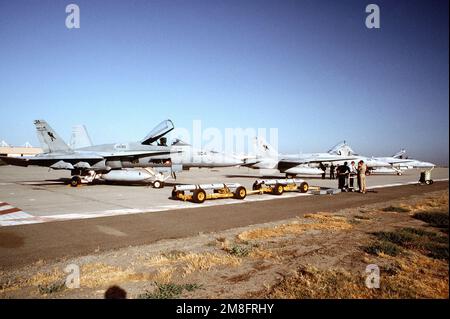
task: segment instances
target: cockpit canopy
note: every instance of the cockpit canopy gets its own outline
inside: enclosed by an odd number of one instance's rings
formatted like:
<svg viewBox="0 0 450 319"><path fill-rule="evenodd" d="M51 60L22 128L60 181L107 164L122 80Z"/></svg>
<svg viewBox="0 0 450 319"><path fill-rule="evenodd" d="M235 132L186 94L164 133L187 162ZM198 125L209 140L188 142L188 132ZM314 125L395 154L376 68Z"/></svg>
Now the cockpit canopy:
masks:
<svg viewBox="0 0 450 319"><path fill-rule="evenodd" d="M141 142L141 144L148 145L149 145L156 141L174 129L174 126L172 121L168 119L163 121L154 128Z"/></svg>
<svg viewBox="0 0 450 319"><path fill-rule="evenodd" d="M357 155L352 149L346 142L347 141L344 141L337 144L327 152L330 154L347 156L353 155Z"/></svg>

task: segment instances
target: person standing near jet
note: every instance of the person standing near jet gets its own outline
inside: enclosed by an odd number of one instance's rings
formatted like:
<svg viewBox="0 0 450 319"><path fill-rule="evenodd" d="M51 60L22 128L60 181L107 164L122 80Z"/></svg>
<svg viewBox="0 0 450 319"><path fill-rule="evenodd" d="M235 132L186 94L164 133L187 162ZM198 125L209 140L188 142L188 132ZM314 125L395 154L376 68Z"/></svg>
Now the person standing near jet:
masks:
<svg viewBox="0 0 450 319"><path fill-rule="evenodd" d="M322 175L322 179L325 179L326 170L326 166L322 163L321 162L319 166L320 168L323 172Z"/></svg>
<svg viewBox="0 0 450 319"><path fill-rule="evenodd" d="M346 191L346 179L350 171L348 166L346 165L349 163L345 162L343 163L345 164L338 166L337 170L338 182L338 188L342 190L340 191Z"/></svg>
<svg viewBox="0 0 450 319"><path fill-rule="evenodd" d="M349 169L349 189L352 193L354 190L354 180L357 176L358 172L354 161L352 161L350 166Z"/></svg>
<svg viewBox="0 0 450 319"><path fill-rule="evenodd" d="M335 179L335 167L333 163L331 163L330 168L330 179Z"/></svg>
<svg viewBox="0 0 450 319"><path fill-rule="evenodd" d="M358 188L358 192L360 192L361 188L361 181L359 172L360 172L361 167L362 163L361 164L362 160L361 159L358 163L357 168L357 180Z"/></svg>
<svg viewBox="0 0 450 319"><path fill-rule="evenodd" d="M359 192L365 194L366 192L366 175L367 167L363 160L361 160L358 164L358 176L359 188Z"/></svg>

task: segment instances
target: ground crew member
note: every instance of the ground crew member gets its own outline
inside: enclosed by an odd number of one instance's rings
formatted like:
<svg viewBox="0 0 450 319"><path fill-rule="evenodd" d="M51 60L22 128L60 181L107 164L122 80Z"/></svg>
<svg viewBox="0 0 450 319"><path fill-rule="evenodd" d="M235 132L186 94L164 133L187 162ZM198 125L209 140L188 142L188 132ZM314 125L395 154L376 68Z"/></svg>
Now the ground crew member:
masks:
<svg viewBox="0 0 450 319"><path fill-rule="evenodd" d="M361 183L359 171L360 171L362 163L360 162L362 162L361 159L358 163L357 168L357 177L358 191L362 190L361 189Z"/></svg>
<svg viewBox="0 0 450 319"><path fill-rule="evenodd" d="M319 166L322 171L323 171L322 175L322 179L325 179L326 169L325 165L322 163L320 163Z"/></svg>
<svg viewBox="0 0 450 319"><path fill-rule="evenodd" d="M347 191L345 190L346 186L346 179L349 173L349 167L347 166L347 162L344 162L344 164L339 166L338 166L337 170L338 182L338 188L342 190L340 191Z"/></svg>
<svg viewBox="0 0 450 319"><path fill-rule="evenodd" d="M352 161L350 166L349 169L349 189L352 193L354 190L354 181L357 176L358 172L354 161Z"/></svg>
<svg viewBox="0 0 450 319"><path fill-rule="evenodd" d="M360 182L359 188L359 192L365 194L366 192L366 175L367 167L365 163L362 160L358 163L360 163L358 172L359 184Z"/></svg>
<svg viewBox="0 0 450 319"><path fill-rule="evenodd" d="M333 163L332 163L330 167L330 179L335 179L335 167Z"/></svg>

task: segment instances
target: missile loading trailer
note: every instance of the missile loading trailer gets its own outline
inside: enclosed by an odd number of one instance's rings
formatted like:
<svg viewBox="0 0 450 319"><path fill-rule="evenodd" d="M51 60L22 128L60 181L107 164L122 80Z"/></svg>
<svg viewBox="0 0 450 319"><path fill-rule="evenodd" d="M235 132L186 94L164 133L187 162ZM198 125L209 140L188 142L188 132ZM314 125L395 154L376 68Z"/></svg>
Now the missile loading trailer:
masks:
<svg viewBox="0 0 450 319"><path fill-rule="evenodd" d="M309 186L307 182L301 179L274 179L272 180L256 180L253 186L253 191L257 191L260 193L270 193L276 195L280 195L286 191L298 191L302 193L306 193L309 189Z"/></svg>
<svg viewBox="0 0 450 319"><path fill-rule="evenodd" d="M195 203L203 203L205 200L210 199L233 198L242 200L248 195L264 194L268 193L269 194L280 195L284 192L291 191L297 191L305 194L309 189L309 185L304 180L298 179L278 179L276 180L257 180L253 185L253 190L249 191L239 183L224 183L202 184L178 185L173 187L172 195L172 199L176 199L186 201L191 201Z"/></svg>
<svg viewBox="0 0 450 319"><path fill-rule="evenodd" d="M179 199L184 201L188 200L197 203L203 203L207 199L233 198L242 200L246 197L247 193L246 188L241 185L237 183L214 183L216 184L180 185L175 186L172 192L172 198Z"/></svg>

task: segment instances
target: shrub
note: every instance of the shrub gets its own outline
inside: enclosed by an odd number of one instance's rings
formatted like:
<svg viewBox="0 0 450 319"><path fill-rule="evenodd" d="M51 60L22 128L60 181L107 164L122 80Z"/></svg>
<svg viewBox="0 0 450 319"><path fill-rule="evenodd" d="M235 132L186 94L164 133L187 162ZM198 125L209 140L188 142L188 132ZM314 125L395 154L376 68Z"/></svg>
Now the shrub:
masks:
<svg viewBox="0 0 450 319"><path fill-rule="evenodd" d="M444 231L448 233L449 223L449 216L448 212L418 212L413 215L413 218L421 220L431 225L431 226L439 228Z"/></svg>
<svg viewBox="0 0 450 319"><path fill-rule="evenodd" d="M387 212L400 212L398 213L410 212L410 210L411 209L397 206L389 206L387 207L382 209L382 211Z"/></svg>
<svg viewBox="0 0 450 319"><path fill-rule="evenodd" d="M194 291L202 286L195 284L187 284L183 285L171 283L163 284L155 282L156 290L152 292L147 291L137 297L140 299L174 299L179 297L184 290L189 291Z"/></svg>
<svg viewBox="0 0 450 319"><path fill-rule="evenodd" d="M368 246L363 247L363 250L367 253L375 255L382 253L392 256L396 256L400 254L402 251L402 249L396 245L390 242L386 241L378 241L373 243Z"/></svg>

